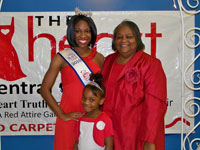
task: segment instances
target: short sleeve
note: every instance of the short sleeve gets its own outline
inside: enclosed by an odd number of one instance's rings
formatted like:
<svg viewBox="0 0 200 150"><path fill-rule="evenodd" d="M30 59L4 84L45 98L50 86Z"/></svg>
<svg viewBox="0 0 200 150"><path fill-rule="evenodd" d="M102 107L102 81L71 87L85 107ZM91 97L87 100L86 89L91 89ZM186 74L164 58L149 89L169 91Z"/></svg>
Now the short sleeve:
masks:
<svg viewBox="0 0 200 150"><path fill-rule="evenodd" d="M108 116L108 115L103 112L102 112L101 116L94 125L94 130L93 134L94 140L98 145L103 147L105 146L104 141L105 138L109 136L113 136L113 128L111 119Z"/></svg>

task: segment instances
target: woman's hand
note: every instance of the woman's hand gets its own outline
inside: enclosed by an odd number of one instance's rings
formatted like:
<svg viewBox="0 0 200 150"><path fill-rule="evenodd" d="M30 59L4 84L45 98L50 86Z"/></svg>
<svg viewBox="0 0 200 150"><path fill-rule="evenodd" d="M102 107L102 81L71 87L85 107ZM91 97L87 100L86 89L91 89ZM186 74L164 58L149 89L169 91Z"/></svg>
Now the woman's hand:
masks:
<svg viewBox="0 0 200 150"><path fill-rule="evenodd" d="M73 112L69 113L64 113L60 119L64 121L74 120L77 121L79 120L77 119L81 117L85 114L81 112Z"/></svg>
<svg viewBox="0 0 200 150"><path fill-rule="evenodd" d="M156 150L155 145L155 144L149 142L145 142L144 145L143 149L146 150Z"/></svg>

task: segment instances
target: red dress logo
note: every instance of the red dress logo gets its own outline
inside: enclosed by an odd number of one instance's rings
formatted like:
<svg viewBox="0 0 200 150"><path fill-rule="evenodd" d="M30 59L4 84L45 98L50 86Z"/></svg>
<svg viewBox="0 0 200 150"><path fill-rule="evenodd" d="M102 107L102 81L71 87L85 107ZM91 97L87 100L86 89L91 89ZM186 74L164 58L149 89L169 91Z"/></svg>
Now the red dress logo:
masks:
<svg viewBox="0 0 200 150"><path fill-rule="evenodd" d="M12 44L11 40L14 33L14 17L12 17L11 25L0 25L0 78L4 80L10 81L14 81L24 77L26 77L26 75L22 72L19 61L18 56L15 49Z"/></svg>

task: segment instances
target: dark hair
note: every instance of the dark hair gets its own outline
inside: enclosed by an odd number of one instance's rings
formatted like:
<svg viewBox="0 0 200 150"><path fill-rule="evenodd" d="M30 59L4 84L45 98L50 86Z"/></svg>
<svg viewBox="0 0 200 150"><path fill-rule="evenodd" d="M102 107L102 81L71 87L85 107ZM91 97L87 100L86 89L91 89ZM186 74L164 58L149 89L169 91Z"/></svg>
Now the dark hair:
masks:
<svg viewBox="0 0 200 150"><path fill-rule="evenodd" d="M91 17L88 17L84 15L75 15L73 16L68 16L68 21L67 25L68 23L67 32L67 38L68 42L71 47L76 47L78 46L76 42L75 43L74 29L75 25L80 21L82 20L87 22L90 27L91 31L92 38L88 46L89 46L93 47L96 41L97 33L96 25L95 24Z"/></svg>
<svg viewBox="0 0 200 150"><path fill-rule="evenodd" d="M94 95L97 96L99 94L101 98L104 98L105 96L105 89L103 85L102 84L103 77L101 73L97 73L95 74L91 74L90 77L90 81L93 81L98 84L101 89L100 90L97 86L90 84L88 84L84 87L87 88L91 89Z"/></svg>
<svg viewBox="0 0 200 150"><path fill-rule="evenodd" d="M136 41L137 43L137 47L136 51L143 50L144 50L145 46L142 41L141 38L140 31L137 25L133 22L128 20L125 20L121 22L114 30L113 34L112 47L113 50L117 50L115 44L116 37L118 30L121 26L128 26L131 30L135 36Z"/></svg>

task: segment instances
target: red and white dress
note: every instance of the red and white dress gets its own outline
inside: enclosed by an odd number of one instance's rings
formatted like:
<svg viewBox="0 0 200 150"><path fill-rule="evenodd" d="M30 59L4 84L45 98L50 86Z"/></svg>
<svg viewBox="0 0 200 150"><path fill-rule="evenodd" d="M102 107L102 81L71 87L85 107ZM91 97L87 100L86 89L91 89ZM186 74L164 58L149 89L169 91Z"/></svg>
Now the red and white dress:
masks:
<svg viewBox="0 0 200 150"><path fill-rule="evenodd" d="M111 120L106 113L102 112L97 118L83 118L85 117L80 118L79 124L79 128L78 132L79 134L78 145L78 149L81 150L104 150L105 147L104 140L106 137L113 136L113 131L112 124Z"/></svg>

